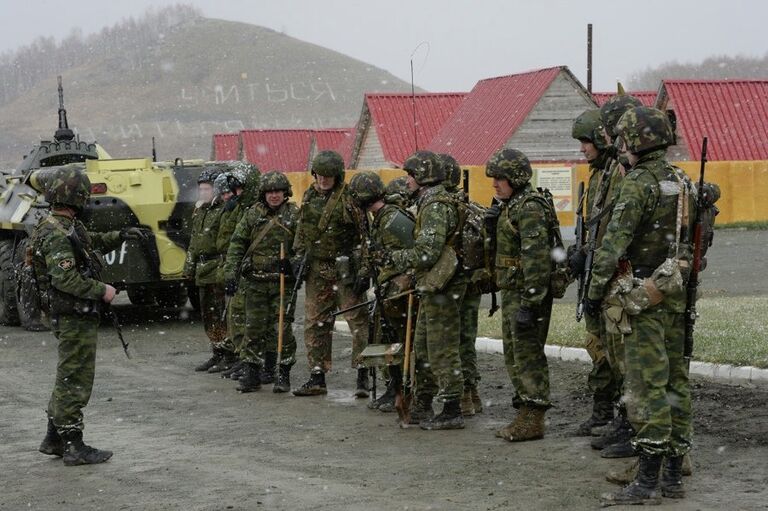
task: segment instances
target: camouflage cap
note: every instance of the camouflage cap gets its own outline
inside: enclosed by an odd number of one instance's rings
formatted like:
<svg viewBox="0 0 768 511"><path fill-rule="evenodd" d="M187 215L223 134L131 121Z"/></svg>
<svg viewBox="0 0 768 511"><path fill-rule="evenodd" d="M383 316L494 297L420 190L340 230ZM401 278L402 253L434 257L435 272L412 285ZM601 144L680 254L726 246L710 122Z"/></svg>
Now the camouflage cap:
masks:
<svg viewBox="0 0 768 511"><path fill-rule="evenodd" d="M616 125L623 114L628 110L632 108L642 106L642 102L633 96L624 94L619 94L610 98L600 109L603 125L608 135L613 138L617 136L616 129Z"/></svg>
<svg viewBox="0 0 768 511"><path fill-rule="evenodd" d="M403 168L421 186L433 184L441 184L445 179L445 173L443 167L436 154L430 151L418 151L405 160Z"/></svg>
<svg viewBox="0 0 768 511"><path fill-rule="evenodd" d="M656 149L665 148L674 143L674 135L672 127L666 114L660 110L649 107L642 106L633 108L624 113L616 125L616 132L625 142L628 151L633 154L638 154Z"/></svg>
<svg viewBox="0 0 768 511"><path fill-rule="evenodd" d="M56 170L50 177L44 194L45 198L51 205L58 206L66 206L81 210L84 208L90 196L91 183L85 171L81 165L65 165Z"/></svg>
<svg viewBox="0 0 768 511"><path fill-rule="evenodd" d="M275 191L284 191L287 198L292 196L292 186L286 175L279 171L269 171L261 177L261 183L259 187L259 191L260 199L263 200L266 192Z"/></svg>
<svg viewBox="0 0 768 511"><path fill-rule="evenodd" d="M345 166L343 158L335 151L326 150L319 153L317 155L313 160L311 166L311 173L323 176L340 178L342 181L344 177L344 168Z"/></svg>
<svg viewBox="0 0 768 511"><path fill-rule="evenodd" d="M512 187L517 188L522 186L529 182L533 174L531 165L529 160L525 154L518 150L512 149L502 149L494 154L489 160L486 165L486 176L494 178L505 179L509 182Z"/></svg>
<svg viewBox="0 0 768 511"><path fill-rule="evenodd" d="M369 171L364 171L353 176L348 185L347 190L351 198L355 205L361 208L365 208L377 201L382 199L385 195L385 187L383 182L377 174Z"/></svg>
<svg viewBox="0 0 768 511"><path fill-rule="evenodd" d="M445 176L444 186L450 191L457 191L461 178L461 169L455 159L449 154L442 153L437 155L440 162L443 167L443 169Z"/></svg>
<svg viewBox="0 0 768 511"><path fill-rule="evenodd" d="M600 151L607 149L608 145L604 135L605 133L601 113L599 109L589 109L578 116L574 121L572 128L572 137L577 140L590 142Z"/></svg>

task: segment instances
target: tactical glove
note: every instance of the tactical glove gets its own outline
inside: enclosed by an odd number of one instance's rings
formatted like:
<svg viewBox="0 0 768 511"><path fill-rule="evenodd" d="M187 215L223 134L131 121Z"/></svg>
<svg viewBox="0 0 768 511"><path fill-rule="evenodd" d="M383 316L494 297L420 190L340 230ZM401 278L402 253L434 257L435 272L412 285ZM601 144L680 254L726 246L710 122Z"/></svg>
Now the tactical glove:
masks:
<svg viewBox="0 0 768 511"><path fill-rule="evenodd" d="M147 229L139 227L126 227L120 230L120 239L123 241L134 240L141 241L145 241L149 239L150 235L150 231Z"/></svg>
<svg viewBox="0 0 768 511"><path fill-rule="evenodd" d="M568 265L570 272L573 277L580 277L585 272L586 256L583 250L577 250L575 245L570 245L567 250Z"/></svg>
<svg viewBox="0 0 768 511"><path fill-rule="evenodd" d="M238 288L238 284L236 280L234 279L230 279L232 280L228 280L225 284L225 294L230 297L234 296Z"/></svg>
<svg viewBox="0 0 768 511"><path fill-rule="evenodd" d="M279 272L287 276L288 277L292 277L294 274L294 270L289 259L285 258L279 260Z"/></svg>
<svg viewBox="0 0 768 511"><path fill-rule="evenodd" d="M525 306L520 306L517 312L515 319L516 324L518 329L523 330L529 329L535 326L536 318L537 315L535 310L529 307Z"/></svg>
<svg viewBox="0 0 768 511"><path fill-rule="evenodd" d="M587 298L584 303L584 309L586 314L594 318L598 318L601 311L602 299L593 299Z"/></svg>

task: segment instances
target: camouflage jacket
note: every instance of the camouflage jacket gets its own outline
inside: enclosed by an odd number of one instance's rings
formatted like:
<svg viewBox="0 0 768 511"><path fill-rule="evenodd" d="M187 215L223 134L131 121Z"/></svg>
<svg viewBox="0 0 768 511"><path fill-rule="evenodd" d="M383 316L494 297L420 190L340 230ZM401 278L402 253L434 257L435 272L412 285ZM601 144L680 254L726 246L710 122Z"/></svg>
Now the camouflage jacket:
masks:
<svg viewBox="0 0 768 511"><path fill-rule="evenodd" d="M298 207L293 203L285 201L276 211L261 202L248 210L238 224L231 238L223 270L225 281L236 279L238 274L244 278L256 281L279 280L279 266L280 244L284 244L286 258L290 259L294 257L292 246L295 235L298 216ZM259 243L250 248L255 241Z"/></svg>
<svg viewBox="0 0 768 511"><path fill-rule="evenodd" d="M359 258L359 248L361 243L362 229L359 210L353 206L346 192L346 187L336 187L328 192L321 192L314 186L310 186L304 194L299 212L298 226L294 243L294 252L303 254L309 250L311 262L333 263L337 257L345 255L354 259ZM327 226L322 230L322 224L326 205L330 201L334 201L332 209L326 219Z"/></svg>
<svg viewBox="0 0 768 511"><path fill-rule="evenodd" d="M106 253L118 248L122 242L119 231L103 233L88 233L80 220L53 213L40 220L30 237L31 259L41 298L48 301L53 315L60 314L90 312L93 308L88 301L100 303L105 291L105 284L89 273L89 265L98 265L100 270L101 260L100 255L94 252ZM90 260L85 261L68 236L72 229L81 242L83 250Z"/></svg>
<svg viewBox="0 0 768 511"><path fill-rule="evenodd" d="M417 200L418 209L414 231L415 244L412 248L397 250L391 253L392 266L403 269L415 269L417 278L432 268L437 262L446 245L450 243L458 225L459 218L457 209L454 203L455 198L444 189L443 185L438 185L427 188ZM458 277L459 271L452 281Z"/></svg>
<svg viewBox="0 0 768 511"><path fill-rule="evenodd" d="M189 246L187 252L184 270L184 274L195 280L196 285L205 285L219 283L219 274L218 269L221 263L222 255L217 246L220 217L222 210L222 202L217 202L203 204L194 210L192 218L192 227Z"/></svg>
<svg viewBox="0 0 768 511"><path fill-rule="evenodd" d="M394 204L387 203L381 208L373 214L373 220L370 224L370 241L372 245L378 249L382 249L387 252L404 249L413 245L413 241L409 243L404 242L403 235L405 234L413 240L413 232L398 234L392 230L397 227L393 225L397 219L398 215L403 215L410 220L414 220L411 214L399 206ZM383 284L395 276L404 273L405 269L397 266L391 262L389 262L378 268L378 274L377 285Z"/></svg>
<svg viewBox="0 0 768 511"><path fill-rule="evenodd" d="M669 257L679 255L682 260L690 260L692 249L689 243L681 243L677 253L676 234L678 201L681 182L689 190L688 216L684 218L683 227L691 232L695 209L695 192L689 180L680 170L673 167L665 160L665 150L657 150L641 157L621 183L611 219L601 246L595 253L591 282L588 295L590 299L602 299L608 291L607 287L621 259L629 260L636 277L646 278ZM673 312L683 312L685 307L684 289L679 295L665 297L663 305Z"/></svg>
<svg viewBox="0 0 768 511"><path fill-rule="evenodd" d="M507 201L501 203L501 213L497 224L495 264L496 272L496 283L499 288L519 291L522 306L533 307L540 305L549 292L552 269L550 230L549 220L546 208L539 200L533 199L535 192L529 183L518 191Z"/></svg>
<svg viewBox="0 0 768 511"><path fill-rule="evenodd" d="M219 227L216 242L216 250L221 254L226 255L228 250L233 233L246 212L247 208L238 199L233 198L223 204L219 222ZM219 269L219 274L217 278L220 283L225 283L224 262L222 259Z"/></svg>

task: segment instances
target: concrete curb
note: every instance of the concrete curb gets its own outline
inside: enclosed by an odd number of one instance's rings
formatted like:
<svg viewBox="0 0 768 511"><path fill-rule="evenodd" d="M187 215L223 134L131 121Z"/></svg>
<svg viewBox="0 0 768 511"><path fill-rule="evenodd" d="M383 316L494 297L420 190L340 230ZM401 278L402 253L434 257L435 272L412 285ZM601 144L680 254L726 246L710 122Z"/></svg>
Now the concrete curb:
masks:
<svg viewBox="0 0 768 511"><path fill-rule="evenodd" d="M768 382L768 370L749 366L735 366L727 364L716 364L696 361L692 361L690 365L690 374L714 379L720 381L731 383L758 382ZM592 363L586 349L553 345L545 345L545 353L546 357L569 361L579 361L587 363ZM476 341L476 350L483 353L496 354L503 354L503 344L501 339L478 337ZM339 332L350 333L349 326L343 321L336 321L334 330Z"/></svg>

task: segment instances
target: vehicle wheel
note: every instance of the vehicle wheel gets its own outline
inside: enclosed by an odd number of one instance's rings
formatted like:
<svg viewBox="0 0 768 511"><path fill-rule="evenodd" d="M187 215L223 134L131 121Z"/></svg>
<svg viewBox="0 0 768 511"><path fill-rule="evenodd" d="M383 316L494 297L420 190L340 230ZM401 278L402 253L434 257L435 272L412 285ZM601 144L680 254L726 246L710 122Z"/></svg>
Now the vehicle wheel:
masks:
<svg viewBox="0 0 768 511"><path fill-rule="evenodd" d="M14 248L14 239L5 239L0 241L0 324L10 326L15 326L19 325L19 318L17 309L16 288L16 274L13 262Z"/></svg>
<svg viewBox="0 0 768 511"><path fill-rule="evenodd" d="M154 290L142 285L133 285L127 287L128 297L132 304L142 306L147 306L156 305Z"/></svg>
<svg viewBox="0 0 768 511"><path fill-rule="evenodd" d="M178 283L159 288L154 289L155 298L159 306L169 308L180 308L186 305L188 299L187 290L183 283Z"/></svg>

